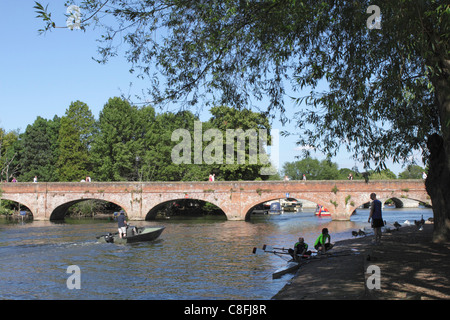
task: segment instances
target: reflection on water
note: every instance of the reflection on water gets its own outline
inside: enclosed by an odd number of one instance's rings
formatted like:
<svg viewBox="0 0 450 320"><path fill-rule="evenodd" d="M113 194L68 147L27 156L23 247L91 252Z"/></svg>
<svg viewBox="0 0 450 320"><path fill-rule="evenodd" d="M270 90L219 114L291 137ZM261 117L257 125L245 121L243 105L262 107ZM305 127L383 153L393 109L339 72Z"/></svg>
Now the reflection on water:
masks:
<svg viewBox="0 0 450 320"><path fill-rule="evenodd" d="M98 243L94 237L117 230L114 222L85 223L71 221L67 223L37 222L22 224L0 224L0 299L269 299L281 289L288 278L272 280L271 273L286 263L278 257L269 254L261 255L252 254L253 247L261 248L265 244L290 247L301 234L311 247L324 226L330 230L332 241L349 238L352 231L367 226L368 210L359 210L350 221L333 221L329 218L317 218L312 211L254 218L251 222L190 220L182 221L163 221L166 228L158 241L129 245ZM433 215L431 210L392 209L383 211L385 221L389 222L419 219L423 213L425 219ZM68 290L65 282L69 276L66 272L69 265L79 265L81 272L81 290ZM134 223L139 226L162 224L159 222L142 222Z"/></svg>

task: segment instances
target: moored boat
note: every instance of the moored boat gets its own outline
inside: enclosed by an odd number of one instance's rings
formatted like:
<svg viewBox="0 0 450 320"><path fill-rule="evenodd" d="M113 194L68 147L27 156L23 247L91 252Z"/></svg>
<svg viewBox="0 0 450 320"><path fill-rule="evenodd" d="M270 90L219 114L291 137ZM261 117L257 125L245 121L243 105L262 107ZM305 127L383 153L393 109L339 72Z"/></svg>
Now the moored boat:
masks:
<svg viewBox="0 0 450 320"><path fill-rule="evenodd" d="M316 209L315 214L317 216L330 216L331 214L328 209L322 206L323 205L318 205Z"/></svg>
<svg viewBox="0 0 450 320"><path fill-rule="evenodd" d="M272 202L270 205L269 215L270 214L281 214L282 212L282 208L280 203L278 202Z"/></svg>
<svg viewBox="0 0 450 320"><path fill-rule="evenodd" d="M127 227L127 236L124 238L120 238L118 234L113 234L109 233L109 234L97 237L100 242L113 243L131 243L151 241L156 240L161 234L166 227L140 227L142 228L134 227Z"/></svg>

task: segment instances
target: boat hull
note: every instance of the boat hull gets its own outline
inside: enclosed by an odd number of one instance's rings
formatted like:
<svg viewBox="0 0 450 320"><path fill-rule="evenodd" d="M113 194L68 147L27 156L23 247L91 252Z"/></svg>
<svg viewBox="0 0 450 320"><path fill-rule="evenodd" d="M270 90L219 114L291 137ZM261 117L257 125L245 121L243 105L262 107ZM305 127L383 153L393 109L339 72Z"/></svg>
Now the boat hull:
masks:
<svg viewBox="0 0 450 320"><path fill-rule="evenodd" d="M319 212L321 213L317 212L314 214L317 216L331 216L331 213L329 212Z"/></svg>
<svg viewBox="0 0 450 320"><path fill-rule="evenodd" d="M287 263L287 266L274 272L272 275L272 279L278 279L282 277L284 275L290 273L294 273L300 268L301 264L298 262L291 261Z"/></svg>
<svg viewBox="0 0 450 320"><path fill-rule="evenodd" d="M120 244L129 243L146 242L156 240L161 234L164 231L165 227L145 227L141 228L137 228L137 233L130 236L130 235L125 238L121 238L117 235L106 235L99 238L99 242L114 243L122 243Z"/></svg>

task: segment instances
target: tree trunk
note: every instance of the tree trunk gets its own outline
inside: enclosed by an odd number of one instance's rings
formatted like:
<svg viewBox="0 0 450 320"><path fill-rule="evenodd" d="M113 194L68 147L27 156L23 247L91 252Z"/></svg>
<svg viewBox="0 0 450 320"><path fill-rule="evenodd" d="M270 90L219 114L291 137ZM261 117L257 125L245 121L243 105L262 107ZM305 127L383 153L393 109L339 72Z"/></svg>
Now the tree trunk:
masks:
<svg viewBox="0 0 450 320"><path fill-rule="evenodd" d="M436 133L430 136L427 142L427 146L430 153L428 176L425 183L427 191L431 198L433 208L434 220L434 242L450 241L450 85L448 76L450 73L450 61L443 59L442 67L444 76L434 79L434 83L436 96L436 100L439 110L440 125L441 129L440 135Z"/></svg>
<svg viewBox="0 0 450 320"><path fill-rule="evenodd" d="M430 154L429 169L427 178L425 183L427 191L431 198L434 217L434 242L441 242L450 240L450 171L448 168L449 158L444 149L444 142L442 137L437 134L434 134L429 137L427 144Z"/></svg>

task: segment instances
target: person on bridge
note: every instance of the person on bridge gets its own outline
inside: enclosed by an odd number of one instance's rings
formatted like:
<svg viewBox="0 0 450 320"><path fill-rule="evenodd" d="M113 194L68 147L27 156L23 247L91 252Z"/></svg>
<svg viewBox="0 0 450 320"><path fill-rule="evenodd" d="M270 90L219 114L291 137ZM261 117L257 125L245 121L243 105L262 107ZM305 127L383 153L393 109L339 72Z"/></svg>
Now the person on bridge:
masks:
<svg viewBox="0 0 450 320"><path fill-rule="evenodd" d="M375 193L371 193L370 197L372 201L370 207L370 212L368 220L369 224L371 221L369 220L373 219L371 224L374 231L375 238L374 241L375 244L379 245L381 241L381 238L382 234L381 229L384 225L383 219L382 216L382 203L377 198L376 200L376 195Z"/></svg>
<svg viewBox="0 0 450 320"><path fill-rule="evenodd" d="M121 211L119 216L118 217L118 225L119 237L122 238L126 237L126 233L127 225L126 218L124 214L124 211Z"/></svg>
<svg viewBox="0 0 450 320"><path fill-rule="evenodd" d="M315 249L319 252L325 253L328 250L332 249L333 245L333 244L329 243L331 242L331 236L330 236L327 228L323 228L322 231L321 235L316 239L314 246Z"/></svg>

